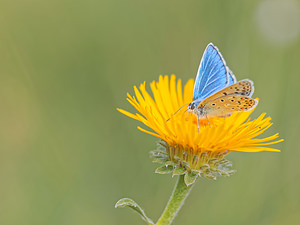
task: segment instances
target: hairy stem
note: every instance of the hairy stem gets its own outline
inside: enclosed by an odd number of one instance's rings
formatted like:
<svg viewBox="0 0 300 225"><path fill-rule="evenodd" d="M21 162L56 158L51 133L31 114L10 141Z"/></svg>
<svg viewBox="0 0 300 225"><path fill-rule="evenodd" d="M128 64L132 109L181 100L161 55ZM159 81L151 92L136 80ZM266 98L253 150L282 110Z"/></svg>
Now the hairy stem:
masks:
<svg viewBox="0 0 300 225"><path fill-rule="evenodd" d="M156 224L157 225L170 225L180 209L184 203L185 199L189 195L191 188L194 185L190 185L188 188L184 181L184 175L180 175L177 181L171 196L167 205L163 213Z"/></svg>

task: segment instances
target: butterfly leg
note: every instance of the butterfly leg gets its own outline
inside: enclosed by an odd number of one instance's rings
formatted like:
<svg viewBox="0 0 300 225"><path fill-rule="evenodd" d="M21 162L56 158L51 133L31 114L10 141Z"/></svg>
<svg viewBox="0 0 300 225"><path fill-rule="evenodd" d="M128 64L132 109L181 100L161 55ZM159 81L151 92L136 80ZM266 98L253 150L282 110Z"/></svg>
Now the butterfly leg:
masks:
<svg viewBox="0 0 300 225"><path fill-rule="evenodd" d="M186 121L188 117L189 117L190 113L190 112L189 110L186 116Z"/></svg>
<svg viewBox="0 0 300 225"><path fill-rule="evenodd" d="M205 116L207 120L209 126L211 126L209 121L208 118L207 114L205 114Z"/></svg>

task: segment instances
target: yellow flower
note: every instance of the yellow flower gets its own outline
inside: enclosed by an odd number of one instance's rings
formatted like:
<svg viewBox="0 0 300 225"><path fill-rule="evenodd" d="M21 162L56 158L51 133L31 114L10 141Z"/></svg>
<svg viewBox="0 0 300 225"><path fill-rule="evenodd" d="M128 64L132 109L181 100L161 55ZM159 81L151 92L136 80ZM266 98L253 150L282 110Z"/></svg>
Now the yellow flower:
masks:
<svg viewBox="0 0 300 225"><path fill-rule="evenodd" d="M284 140L272 141L278 137L278 133L269 137L258 139L256 137L265 131L272 125L270 117L265 118L266 113L263 113L257 118L251 121L249 117L253 110L233 113L230 117L209 117L209 125L206 119L201 119L197 121L196 115L190 114L186 111L187 107L179 108L186 104L192 102L194 81L192 78L185 84L183 92L180 78L176 83L176 78L173 74L169 80L168 76L160 76L158 82L153 81L150 85L153 97L146 91L145 82L138 88L134 86L135 96L128 95L127 99L136 109L139 113L133 114L121 109L117 109L122 113L145 124L145 125L153 130L151 131L138 127L142 131L157 137L165 141L169 160L174 161L177 159L188 163L190 169L198 169L209 161L204 158L222 158L231 151L251 152L268 151L281 151L273 148L266 147L266 145L275 144ZM180 109L176 114L175 112Z"/></svg>

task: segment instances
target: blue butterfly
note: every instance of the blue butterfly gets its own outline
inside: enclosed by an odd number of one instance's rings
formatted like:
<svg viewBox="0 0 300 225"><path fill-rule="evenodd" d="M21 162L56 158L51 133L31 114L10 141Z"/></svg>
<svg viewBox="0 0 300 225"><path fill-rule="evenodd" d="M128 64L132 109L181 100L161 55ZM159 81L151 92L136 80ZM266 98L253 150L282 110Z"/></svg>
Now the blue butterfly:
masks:
<svg viewBox="0 0 300 225"><path fill-rule="evenodd" d="M222 89L233 84L237 82L235 77L227 66L225 61L217 47L210 43L206 48L202 57L197 74L193 94L193 103L197 105L203 100L208 97L212 95Z"/></svg>
<svg viewBox="0 0 300 225"><path fill-rule="evenodd" d="M248 111L253 109L258 104L258 100L250 98L254 91L254 86L252 81L248 79L242 80L237 82L235 77L231 71L227 66L225 61L217 47L210 43L206 48L202 57L199 67L194 86L193 95L193 101L187 105L187 111L196 115L197 116L198 130L199 128L199 119L205 117L206 117L208 124L210 125L208 117L223 117L228 116L235 112ZM175 114L182 108L188 104L185 104L174 113Z"/></svg>
<svg viewBox="0 0 300 225"><path fill-rule="evenodd" d="M199 104L203 100L221 90L235 83L236 83L236 78L227 66L225 61L223 57L217 47L210 43L206 48L202 57L197 74L194 87L193 96L193 102L188 105L189 112L190 111L194 110Z"/></svg>
<svg viewBox="0 0 300 225"><path fill-rule="evenodd" d="M254 91L254 86L252 81L247 79L236 82L236 78L227 66L225 61L217 47L210 43L206 48L202 57L195 82L193 94L193 101L188 105L187 110L195 114L199 120L199 118L206 117L209 125L208 116L215 116L220 117L231 115L233 112L248 111L254 108L258 104L258 100L250 98Z"/></svg>

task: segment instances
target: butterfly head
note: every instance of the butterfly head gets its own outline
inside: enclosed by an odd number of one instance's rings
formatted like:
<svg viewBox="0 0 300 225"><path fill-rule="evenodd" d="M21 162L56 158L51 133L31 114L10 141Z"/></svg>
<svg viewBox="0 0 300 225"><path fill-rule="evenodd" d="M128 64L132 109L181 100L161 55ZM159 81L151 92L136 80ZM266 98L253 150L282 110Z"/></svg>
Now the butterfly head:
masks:
<svg viewBox="0 0 300 225"><path fill-rule="evenodd" d="M195 102L193 102L189 104L187 108L188 108L189 111L194 111L195 110L197 106L196 106Z"/></svg>
<svg viewBox="0 0 300 225"><path fill-rule="evenodd" d="M201 118L205 116L205 110L203 109L203 105L201 104L197 104L197 102L193 102L189 104L187 108L189 112L193 113L194 114L199 118Z"/></svg>

